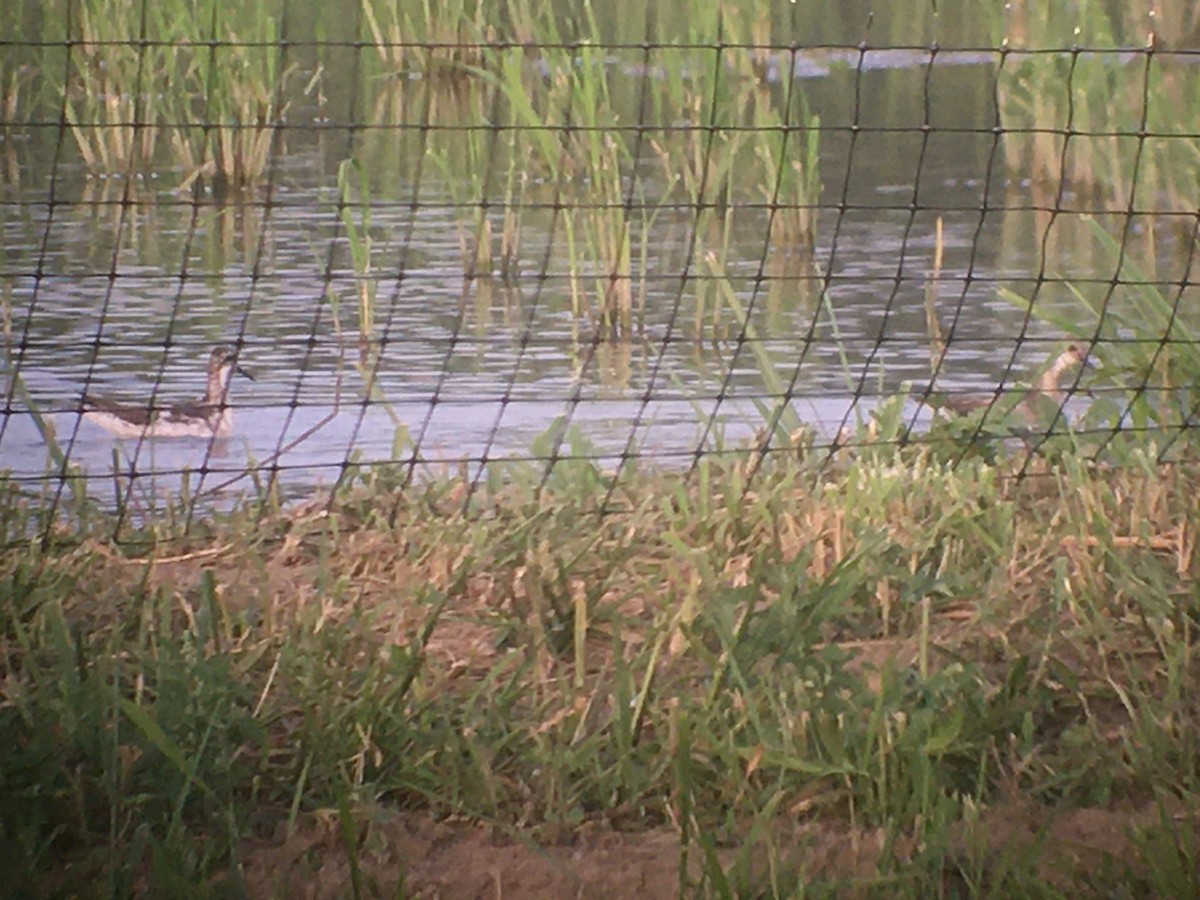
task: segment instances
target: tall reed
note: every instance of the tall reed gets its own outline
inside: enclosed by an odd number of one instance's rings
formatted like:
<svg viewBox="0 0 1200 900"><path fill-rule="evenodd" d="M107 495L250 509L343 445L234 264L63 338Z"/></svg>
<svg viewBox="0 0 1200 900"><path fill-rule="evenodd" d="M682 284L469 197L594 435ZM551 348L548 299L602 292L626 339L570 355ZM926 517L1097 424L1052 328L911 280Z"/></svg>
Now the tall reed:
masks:
<svg viewBox="0 0 1200 900"><path fill-rule="evenodd" d="M196 48L189 74L191 91L192 126L176 128L171 135L176 159L185 171L184 186L206 184L218 199L259 186L265 180L275 153L283 151L280 128L291 104L290 92L297 67L282 40L279 22L261 3L237 15L217 0L211 0L206 27L208 46Z"/></svg>

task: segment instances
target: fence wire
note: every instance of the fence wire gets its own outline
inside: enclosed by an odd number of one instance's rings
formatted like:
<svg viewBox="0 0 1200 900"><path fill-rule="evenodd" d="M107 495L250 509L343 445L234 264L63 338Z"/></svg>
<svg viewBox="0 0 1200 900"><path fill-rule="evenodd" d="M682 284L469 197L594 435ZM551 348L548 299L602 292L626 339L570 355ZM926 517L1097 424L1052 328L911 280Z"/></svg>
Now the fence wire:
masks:
<svg viewBox="0 0 1200 900"><path fill-rule="evenodd" d="M740 38L726 19L706 41L652 39L665 29L647 9L643 40L595 40L587 23L514 37L408 37L400 5L355 5L352 39L294 36L297 10L214 14L188 35L173 32L139 2L106 19L86 15L97 4L74 4L36 40L15 39L25 9L9 14L0 48L0 153L6 372L0 460L8 488L40 498L50 513L84 496L119 512L115 532L174 497L220 505L250 490L301 497L365 471L387 472L398 489L433 472L462 471L472 489L512 464L537 465L544 485L565 465L587 461L608 480L602 510L639 467L690 468L708 457L763 461L800 451L831 463L885 447L922 444L951 461L976 452L1013 455L1017 474L1064 448L1094 463L1117 464L1138 447L1160 462L1190 457L1197 413L1196 254L1200 224L1200 53L1150 38L1137 46L816 43ZM227 346L255 380L219 382L204 396L212 348Z"/></svg>

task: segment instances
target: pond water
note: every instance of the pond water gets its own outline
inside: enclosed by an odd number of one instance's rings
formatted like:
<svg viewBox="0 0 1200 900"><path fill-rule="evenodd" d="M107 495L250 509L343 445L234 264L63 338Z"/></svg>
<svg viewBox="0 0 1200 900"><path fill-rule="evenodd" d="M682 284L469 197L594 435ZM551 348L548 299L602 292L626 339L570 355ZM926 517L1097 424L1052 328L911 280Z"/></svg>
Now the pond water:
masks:
<svg viewBox="0 0 1200 900"><path fill-rule="evenodd" d="M641 327L628 341L597 341L587 321L572 311L569 245L553 213L533 208L521 221L518 277L464 280L461 223L473 220L456 187L433 167L371 176L370 228L376 295L371 357L360 357L355 275L342 223L336 170L349 140L322 105L297 103L290 111L286 148L265 191L219 204L178 190L179 172L143 173L135 185L89 176L50 123L5 132L3 151L20 158L20 175L5 182L0 215L9 362L71 461L96 478L95 491L109 494L113 461L154 479L147 490L175 490L181 471L204 469L202 489L228 493L245 488L247 468L273 464L294 494L334 480L347 462L393 463L399 424L410 438L399 458L469 464L530 457L535 439L566 417L608 466L633 453L665 466L686 466L699 451L744 443L762 424L763 371L728 310L713 328L711 306L697 326L698 261L689 259L691 209L668 206L649 223L644 251L636 252L632 276L645 293ZM1078 251L1087 227L1061 214L1050 242L1034 184L1006 165L994 134L997 54L975 51L932 55L921 49L773 61L765 78L775 92L794 79L821 122L819 223L811 266L765 241L767 214L761 202L738 207L725 258L728 278L801 418L827 439L909 383L923 387L931 377L925 294L940 219L944 251L937 291L941 315L956 318L954 339L937 383L944 389L985 389L1037 366L1061 337L998 296L1000 286L1025 294L1048 273L1071 279L1108 278L1104 261ZM168 404L199 395L209 347L236 340L257 380L233 383L236 431L231 439L117 440L77 415L79 391ZM0 467L31 487L54 471L42 433L19 391L0 425ZM610 77L638 84L654 74L619 65ZM1062 283L1041 287L1039 303L1070 300ZM501 184L487 214L502 229ZM413 77L412 104L436 88ZM1157 247L1169 257L1176 239L1164 231ZM644 147L638 170L652 163L653 148ZM909 413L919 426L926 415L913 403Z"/></svg>

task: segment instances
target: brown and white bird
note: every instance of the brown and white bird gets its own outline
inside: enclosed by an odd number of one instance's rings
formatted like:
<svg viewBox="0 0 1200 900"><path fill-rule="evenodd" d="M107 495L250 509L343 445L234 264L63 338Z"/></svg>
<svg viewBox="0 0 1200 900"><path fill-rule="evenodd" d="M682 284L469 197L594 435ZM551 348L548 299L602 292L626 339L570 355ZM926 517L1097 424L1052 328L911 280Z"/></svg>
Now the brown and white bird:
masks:
<svg viewBox="0 0 1200 900"><path fill-rule="evenodd" d="M253 380L253 375L237 364L236 349L226 346L217 346L211 351L207 365L207 383L204 395L198 399L161 408L146 404L121 403L97 396L84 396L82 404L83 418L98 425L118 437L127 438L154 437L226 437L233 432L233 413L227 402L230 382L235 372Z"/></svg>
<svg viewBox="0 0 1200 900"><path fill-rule="evenodd" d="M1087 353L1072 343L1042 372L1034 387L1027 389L1015 408L1030 423L1037 421L1045 411L1061 408L1066 398L1060 383L1063 374L1077 366L1096 368ZM928 392L922 399L930 406L960 414L968 414L978 410L994 407L1009 391L997 391L990 394L951 394Z"/></svg>

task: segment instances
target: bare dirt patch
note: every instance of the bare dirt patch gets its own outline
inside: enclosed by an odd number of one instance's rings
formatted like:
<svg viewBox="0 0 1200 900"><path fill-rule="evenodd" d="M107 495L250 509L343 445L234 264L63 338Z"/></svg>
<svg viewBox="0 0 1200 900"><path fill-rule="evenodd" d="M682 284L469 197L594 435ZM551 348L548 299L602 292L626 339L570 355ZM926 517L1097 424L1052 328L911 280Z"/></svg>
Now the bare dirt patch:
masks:
<svg viewBox="0 0 1200 900"><path fill-rule="evenodd" d="M489 827L463 822L435 822L426 816L410 816L371 827L358 856L364 894L368 896L395 896L402 879L404 895L425 898L617 898L621 897L668 898L678 897L679 842L676 836L663 830L634 834L580 831L568 845L544 846L523 835L506 834ZM251 897L321 898L352 895L352 870L335 822L313 822L278 843L264 842L246 848L244 859L246 890Z"/></svg>
<svg viewBox="0 0 1200 900"><path fill-rule="evenodd" d="M392 815L363 829L357 859L364 897L406 896L442 900L485 898L647 898L679 898L681 845L677 834L668 828L628 833L586 826L554 843L520 832L463 821L435 821L426 814ZM1036 871L1044 882L1068 893L1107 866L1122 870L1136 858L1133 830L1153 825L1163 812L1153 805L1130 811L1087 808L1057 811L1018 802L982 811L974 838L964 835L964 845L952 849L946 865L966 864L970 844L991 858L1036 853ZM250 897L326 898L352 895L352 868L334 815L312 817L289 837L251 842L243 847L245 889ZM806 881L830 880L864 888L874 880L886 840L882 829L852 829L840 822L781 823L777 843L785 871ZM700 876L701 852L694 847L686 873L693 884ZM906 858L916 849L910 841L894 842L892 853ZM732 862L738 851L726 848L717 852L723 868ZM761 868L764 889L767 885L765 863Z"/></svg>

